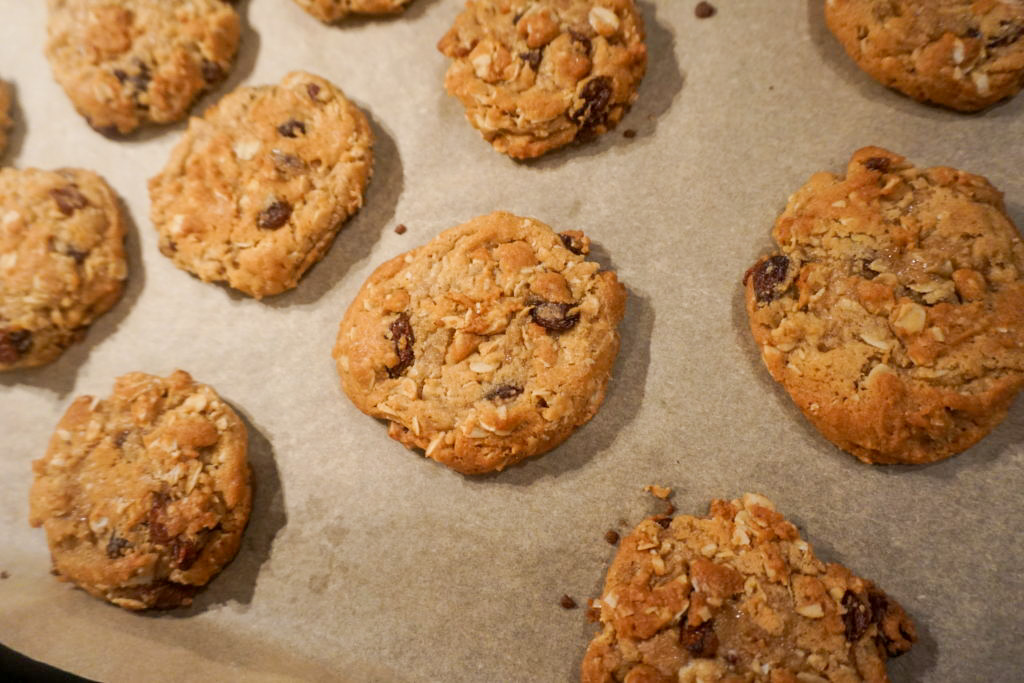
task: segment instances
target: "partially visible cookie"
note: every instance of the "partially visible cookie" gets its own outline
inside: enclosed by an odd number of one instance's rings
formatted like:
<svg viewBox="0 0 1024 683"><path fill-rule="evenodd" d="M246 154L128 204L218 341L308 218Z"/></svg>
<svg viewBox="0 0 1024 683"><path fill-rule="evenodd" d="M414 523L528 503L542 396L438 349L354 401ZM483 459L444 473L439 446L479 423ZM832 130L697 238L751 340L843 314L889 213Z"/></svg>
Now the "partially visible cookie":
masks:
<svg viewBox="0 0 1024 683"><path fill-rule="evenodd" d="M496 150L515 158L532 158L575 141L586 141L615 127L636 99L638 86L646 70L647 56L642 19L632 0L470 0L437 46L442 53L454 60L445 75L445 89L464 104L467 119Z"/></svg>
<svg viewBox="0 0 1024 683"><path fill-rule="evenodd" d="M124 224L118 198L106 182L94 172L77 169L41 170L4 168L0 170L0 371L35 366L54 361L65 348L82 337L91 323L114 305L120 296L127 271L123 248Z"/></svg>
<svg viewBox="0 0 1024 683"><path fill-rule="evenodd" d="M32 464L35 477L30 496L30 523L45 528L55 571L61 580L71 581L93 595L127 609L170 608L191 604L192 597L235 556L251 509L250 473L247 458L247 430L238 415L208 386L194 382L189 374L179 370L164 378L136 372L117 378L110 398L79 397L72 403L56 428L45 456Z"/></svg>
<svg viewBox="0 0 1024 683"><path fill-rule="evenodd" d="M826 22L852 59L873 78L920 101L932 102L961 111L977 111L1018 93L1024 85L1024 5L1018 0L945 0L938 2L930 0L825 0Z"/></svg>
<svg viewBox="0 0 1024 683"><path fill-rule="evenodd" d="M365 115L327 80L305 72L292 72L278 85L241 88L224 97L201 118L193 118L162 172L150 181L151 217L160 237L160 251L177 265L205 281L223 282L257 299L295 287L304 272L324 255L344 221L362 205L364 191L371 175L373 135Z"/></svg>
<svg viewBox="0 0 1024 683"><path fill-rule="evenodd" d="M772 231L779 251L761 259L744 277L751 330L772 377L783 385L806 417L832 442L864 461L876 463L924 463L946 458L975 444L1004 418L1014 397L1024 385L1024 245L1003 204L1002 196L985 178L947 167L916 169L901 156L872 146L855 152L843 177L820 172L792 196Z"/></svg>
<svg viewBox="0 0 1024 683"><path fill-rule="evenodd" d="M390 422L389 435L409 447L423 449L426 456L467 475L497 470L554 448L594 415L601 404L619 346L617 326L624 313L626 293L615 274L586 259L590 242L579 230L556 234L547 224L498 211L447 230L426 245L384 263L367 280L344 316L333 353L345 392L362 412Z"/></svg>
<svg viewBox="0 0 1024 683"><path fill-rule="evenodd" d="M7 132L13 124L10 114L11 104L11 94L9 85L0 79L0 156L5 151L7 143Z"/></svg>
<svg viewBox="0 0 1024 683"><path fill-rule="evenodd" d="M400 12L410 0L293 0L301 7L314 17L328 23L336 21L350 14L386 14Z"/></svg>
<svg viewBox="0 0 1024 683"><path fill-rule="evenodd" d="M794 526L765 497L749 493L734 501L713 500L708 517L649 517L621 541L599 601L602 630L591 642L582 664L582 683L700 683L719 681L794 683L801 681L887 681L886 660L908 651L916 639L915 626L899 604L882 590L838 563L822 563Z"/></svg>
<svg viewBox="0 0 1024 683"><path fill-rule="evenodd" d="M48 0L49 18L46 52L55 76L80 114L96 129L105 133L127 133L148 122L162 124L183 119L193 101L201 92L222 80L229 70L239 41L240 21L235 9L223 0Z"/></svg>

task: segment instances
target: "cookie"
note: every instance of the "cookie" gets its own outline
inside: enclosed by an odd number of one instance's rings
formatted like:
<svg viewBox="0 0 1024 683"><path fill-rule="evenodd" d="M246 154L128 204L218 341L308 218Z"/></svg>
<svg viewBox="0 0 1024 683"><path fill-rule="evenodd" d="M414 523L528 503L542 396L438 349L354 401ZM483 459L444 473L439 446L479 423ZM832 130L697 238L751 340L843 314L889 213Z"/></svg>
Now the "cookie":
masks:
<svg viewBox="0 0 1024 683"><path fill-rule="evenodd" d="M822 563L795 527L763 496L748 493L736 501L713 500L708 517L648 517L622 540L599 601L602 630L590 644L582 664L582 683L640 682L651 683L703 683L713 681L788 683L819 681L887 681L886 660L908 651L916 639L915 626L898 603L873 584L838 563Z"/></svg>
<svg viewBox="0 0 1024 683"><path fill-rule="evenodd" d="M195 382L189 374L179 369L165 379L135 371L117 379L111 397L101 400L86 395L75 399L57 426L44 457L32 463L35 477L30 496L30 523L45 530L56 575L105 600L130 610L185 606L236 555L251 508L250 470L247 461L247 431L240 417L208 386Z"/></svg>
<svg viewBox="0 0 1024 683"><path fill-rule="evenodd" d="M48 0L48 37L46 50L55 78L64 89L76 109L92 127L107 134L125 134L148 122L162 124L180 120L200 93L223 79L230 68L239 41L240 21L235 9L225 0Z"/></svg>
<svg viewBox="0 0 1024 683"><path fill-rule="evenodd" d="M41 170L0 168L0 370L37 366L55 360L67 346L83 337L89 325L118 301L127 272L123 248L125 229L119 201L111 187L97 174L79 169Z"/></svg>
<svg viewBox="0 0 1024 683"><path fill-rule="evenodd" d="M389 436L462 473L477 474L497 470L554 448L594 415L604 399L605 389L620 344L616 327L623 315L626 293L615 274L586 259L590 242L579 230L556 234L547 224L498 211L447 230L425 245L382 264L367 280L344 316L333 352L344 391L361 411L390 423Z"/></svg>
<svg viewBox="0 0 1024 683"><path fill-rule="evenodd" d="M350 14L385 14L401 12L410 0L294 0L297 4L314 17L324 22L330 23L341 19Z"/></svg>
<svg viewBox="0 0 1024 683"><path fill-rule="evenodd" d="M240 88L225 97L201 118L193 118L162 172L149 181L152 221L158 232L160 251L178 266L205 281L222 282L257 299L295 287L305 271L322 258L344 221L362 205L364 191L371 174L373 136L366 116L327 80L305 72L292 72L278 85Z"/></svg>
<svg viewBox="0 0 1024 683"><path fill-rule="evenodd" d="M637 97L637 89L646 70L647 56L642 19L632 0L470 0L437 47L453 61L445 76L445 89L464 104L467 119L497 151L519 159L533 158L575 141L587 141L615 127Z"/></svg>
<svg viewBox="0 0 1024 683"><path fill-rule="evenodd" d="M12 104L10 88L6 82L0 80L0 156L5 151L7 143L7 131L12 127L13 122L10 116L11 102Z"/></svg>
<svg viewBox="0 0 1024 683"><path fill-rule="evenodd" d="M880 82L917 100L939 104L960 111L977 111L1016 94L1024 85L1024 7L1020 0L944 0L940 2L932 0L826 0L825 17L829 28L860 68Z"/></svg>
<svg viewBox="0 0 1024 683"><path fill-rule="evenodd" d="M870 146L854 153L844 178L820 172L792 196L772 231L779 251L761 259L744 277L751 330L771 376L785 387L796 404L825 437L867 463L923 463L943 459L966 449L995 427L1005 416L1015 394L1024 386L1024 245L1003 204L1002 195L985 178L947 167L916 169L901 156Z"/></svg>

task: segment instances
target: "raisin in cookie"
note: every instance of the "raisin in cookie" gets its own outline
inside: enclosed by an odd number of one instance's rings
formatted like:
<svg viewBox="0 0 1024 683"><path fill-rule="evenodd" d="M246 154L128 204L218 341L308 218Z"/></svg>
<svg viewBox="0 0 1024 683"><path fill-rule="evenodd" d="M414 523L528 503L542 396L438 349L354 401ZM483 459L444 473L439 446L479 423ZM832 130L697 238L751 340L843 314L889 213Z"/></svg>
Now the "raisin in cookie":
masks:
<svg viewBox="0 0 1024 683"><path fill-rule="evenodd" d="M127 609L170 608L191 604L192 597L235 556L251 509L250 471L247 461L247 429L237 414L208 386L194 382L190 374L179 370L164 378L136 372L117 378L111 397L100 401L86 395L75 399L58 425L44 457L32 463L35 476L30 498L30 523L45 528L56 574L92 594Z"/></svg>
<svg viewBox="0 0 1024 683"><path fill-rule="evenodd" d="M201 118L193 118L162 173L150 180L151 217L160 237L160 250L178 266L206 281L221 281L257 299L295 287L306 270L322 258L345 219L362 205L364 191L371 174L373 136L366 116L327 80L304 72L292 72L278 85L240 88L224 98Z"/></svg>
<svg viewBox="0 0 1024 683"><path fill-rule="evenodd" d="M738 501L713 500L708 517L649 517L624 539L610 568L600 602L601 631L590 644L582 665L582 682L703 683L713 681L752 681L775 683L806 681L887 681L886 659L907 652L916 639L915 626L899 605L876 586L837 563L821 563L795 528L762 496L747 493Z"/></svg>
<svg viewBox="0 0 1024 683"><path fill-rule="evenodd" d="M339 20L350 14L386 14L400 12L410 0L293 0L310 14L321 21L329 23Z"/></svg>
<svg viewBox="0 0 1024 683"><path fill-rule="evenodd" d="M808 419L831 441L867 463L923 463L945 458L972 446L1004 418L1016 393L1024 386L1024 243L1005 211L1001 194L982 177L945 167L917 169L900 156L879 148L865 148L854 153L844 178L820 172L792 196L772 231L780 251L761 259L745 276L747 308L754 337L772 377L783 385Z"/></svg>
<svg viewBox="0 0 1024 683"><path fill-rule="evenodd" d="M54 74L78 111L93 128L105 133L127 133L147 122L162 124L183 119L196 96L224 77L229 69L239 41L240 21L236 12L225 0L48 0L49 14L47 52Z"/></svg>
<svg viewBox="0 0 1024 683"><path fill-rule="evenodd" d="M853 60L873 78L918 100L936 103L960 111L980 110L1019 92L1024 85L1024 5L1018 0L941 0L827 0L825 6L826 23Z"/></svg>
<svg viewBox="0 0 1024 683"><path fill-rule="evenodd" d="M577 230L558 235L539 221L497 212L445 231L428 244L384 263L367 280L343 318L333 353L345 392L362 412L390 422L389 435L409 447L423 449L426 456L465 474L486 473L554 448L598 411L620 342L616 327L623 316L626 294L615 274L588 260L589 240Z"/></svg>
<svg viewBox="0 0 1024 683"><path fill-rule="evenodd" d="M124 226L119 201L110 186L93 172L77 169L44 170L0 168L0 371L41 365L55 360L65 348L82 337L91 323L115 304L121 294L127 271L123 248Z"/></svg>
<svg viewBox="0 0 1024 683"><path fill-rule="evenodd" d="M533 158L577 140L585 141L614 127L636 99L638 86L646 70L647 55L642 18L631 0L470 0L437 48L454 60L446 74L444 87L466 107L466 117L498 151L515 158Z"/></svg>
<svg viewBox="0 0 1024 683"><path fill-rule="evenodd" d="M0 156L2 156L6 148L7 142L7 132L13 124L10 114L11 102L12 104L10 86L5 82L0 79Z"/></svg>

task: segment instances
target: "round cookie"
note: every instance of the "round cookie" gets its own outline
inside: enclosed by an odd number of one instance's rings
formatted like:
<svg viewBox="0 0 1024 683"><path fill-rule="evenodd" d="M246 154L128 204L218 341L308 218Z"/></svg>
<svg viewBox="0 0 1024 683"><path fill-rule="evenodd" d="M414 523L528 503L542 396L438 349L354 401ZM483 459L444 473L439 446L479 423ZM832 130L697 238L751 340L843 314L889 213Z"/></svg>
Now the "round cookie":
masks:
<svg viewBox="0 0 1024 683"><path fill-rule="evenodd" d="M120 297L127 271L123 248L124 226L118 198L104 180L93 172L77 169L41 170L4 168L0 170L0 371L41 365L55 360L67 346L83 337L89 325L115 304Z"/></svg>
<svg viewBox="0 0 1024 683"><path fill-rule="evenodd" d="M146 122L161 124L180 120L200 93L223 79L229 69L239 41L240 21L235 9L223 0L48 0L49 18L46 51L56 79L64 89L79 113L98 131L109 134L130 132Z"/></svg>
<svg viewBox="0 0 1024 683"><path fill-rule="evenodd" d="M454 60L445 75L445 89L464 104L467 119L495 149L517 159L533 158L575 141L586 141L616 126L636 99L638 86L646 70L647 55L642 19L632 0L470 0L437 48Z"/></svg>
<svg viewBox="0 0 1024 683"><path fill-rule="evenodd" d="M1004 418L1015 394L1024 386L1024 245L1003 204L1002 196L985 178L947 167L919 169L885 149L867 147L854 153L844 178L820 172L792 196L772 232L780 250L761 259L744 277L751 330L772 377L784 386L796 404L825 437L867 463L925 463L945 458L972 446Z"/></svg>
<svg viewBox="0 0 1024 683"><path fill-rule="evenodd" d="M916 640L915 627L900 605L871 583L837 563L822 563L794 526L765 497L749 493L734 501L713 500L708 517L648 517L621 542L599 601L602 630L590 644L582 664L582 683L640 682L651 683L703 683L707 681L745 681L771 683L806 681L888 681L885 659L905 653Z"/></svg>
<svg viewBox="0 0 1024 683"><path fill-rule="evenodd" d="M326 23L337 21L350 14L385 14L401 12L410 0L294 0L297 4L314 17Z"/></svg>
<svg viewBox="0 0 1024 683"><path fill-rule="evenodd" d="M160 236L160 251L177 265L206 281L221 281L257 299L295 287L305 271L322 258L345 219L362 205L364 191L371 174L373 135L365 115L327 80L304 72L292 72L278 85L241 88L231 93L199 118L193 118L162 172L150 180L151 218Z"/></svg>
<svg viewBox="0 0 1024 683"><path fill-rule="evenodd" d="M825 14L827 25L859 67L878 81L917 100L936 103L959 111L977 111L1018 93L1024 85L1024 6L1019 0L990 0L983 2L968 0L887 0L825 0Z"/></svg>
<svg viewBox="0 0 1024 683"><path fill-rule="evenodd" d="M208 386L194 382L189 374L179 370L164 378L136 372L117 378L111 397L100 401L86 395L75 399L57 426L45 456L32 464L35 475L30 497L30 523L46 531L55 572L61 580L73 582L91 594L127 609L170 608L191 604L192 597L235 556L251 509L250 473L247 461L247 430L238 415Z"/></svg>
<svg viewBox="0 0 1024 683"><path fill-rule="evenodd" d="M10 116L11 102L10 86L5 82L0 79L0 157L6 149L7 141L7 131L12 127L13 122Z"/></svg>
<svg viewBox="0 0 1024 683"><path fill-rule="evenodd" d="M547 224L498 211L447 230L426 245L384 263L368 278L343 318L333 353L345 392L361 411L389 422L389 436L462 473L477 474L497 470L554 448L594 415L601 404L620 343L616 327L623 315L626 293L615 274L586 259L590 241L578 230L556 235Z"/></svg>

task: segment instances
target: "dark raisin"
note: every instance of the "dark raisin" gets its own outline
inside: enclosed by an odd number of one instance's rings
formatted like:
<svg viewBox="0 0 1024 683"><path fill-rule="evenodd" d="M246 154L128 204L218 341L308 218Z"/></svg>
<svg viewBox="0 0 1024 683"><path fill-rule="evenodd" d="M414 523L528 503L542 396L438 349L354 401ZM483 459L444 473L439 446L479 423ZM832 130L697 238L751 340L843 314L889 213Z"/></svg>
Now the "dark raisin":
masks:
<svg viewBox="0 0 1024 683"><path fill-rule="evenodd" d="M1019 40L1024 34L1024 26L1014 24L1007 22L1001 22L1002 25L1000 34L992 37L986 44L986 48L992 48L1004 46L1011 44Z"/></svg>
<svg viewBox="0 0 1024 683"><path fill-rule="evenodd" d="M578 231L567 231L559 234L559 236L566 248L575 254L580 255L584 255L589 252L589 240L585 238L582 232Z"/></svg>
<svg viewBox="0 0 1024 683"><path fill-rule="evenodd" d="M64 187L52 189L50 192L62 214L69 216L76 210L88 206L88 199L81 193L76 185L72 184Z"/></svg>
<svg viewBox="0 0 1024 683"><path fill-rule="evenodd" d="M164 494L160 493L154 493L147 519L150 539L153 543L158 544L165 545L173 539L168 533L166 527L162 522L166 506L169 501L168 497Z"/></svg>
<svg viewBox="0 0 1024 683"><path fill-rule="evenodd" d="M257 222L259 227L265 229L276 229L286 224L292 213L292 207L288 202L282 201L276 201L259 213Z"/></svg>
<svg viewBox="0 0 1024 683"><path fill-rule="evenodd" d="M857 260L859 264L859 270L858 274L865 279L870 280L877 277L878 273L871 269L870 265L875 259L862 258Z"/></svg>
<svg viewBox="0 0 1024 683"><path fill-rule="evenodd" d="M110 538L106 547L106 555L111 559L116 559L122 556L125 550L131 547L134 545L125 539L119 537L112 533Z"/></svg>
<svg viewBox="0 0 1024 683"><path fill-rule="evenodd" d="M298 133L305 135L306 133L306 127L304 123L295 119L291 119L277 127L278 132L283 136L291 138L296 138Z"/></svg>
<svg viewBox="0 0 1024 683"><path fill-rule="evenodd" d="M537 403L538 407L542 408L546 408L550 406L548 404L546 401L543 397L537 397Z"/></svg>
<svg viewBox="0 0 1024 683"><path fill-rule="evenodd" d="M981 33L979 29L975 27L969 27L965 34L965 37L970 38L977 38L981 36Z"/></svg>
<svg viewBox="0 0 1024 683"><path fill-rule="evenodd" d="M619 534L614 530L609 530L605 533L604 537L607 543L614 545L618 543L620 539Z"/></svg>
<svg viewBox="0 0 1024 683"><path fill-rule="evenodd" d="M855 642L863 636L872 621L872 611L868 604L863 601L852 591L847 590L844 594L841 603L845 611L843 618L846 639L850 642Z"/></svg>
<svg viewBox="0 0 1024 683"><path fill-rule="evenodd" d="M407 227L403 224L398 224L394 229L395 233L400 235L404 234L407 230Z"/></svg>
<svg viewBox="0 0 1024 683"><path fill-rule="evenodd" d="M489 400L505 400L515 398L523 392L523 388L521 387L507 384L503 384L494 388L485 395L485 398Z"/></svg>
<svg viewBox="0 0 1024 683"><path fill-rule="evenodd" d="M570 36L574 41L579 43L583 46L583 50L585 54L589 55L591 50L592 44L590 39L584 34L570 28L569 32Z"/></svg>
<svg viewBox="0 0 1024 683"><path fill-rule="evenodd" d="M569 315L569 311L573 308L573 304L542 301L535 304L531 310L531 316L534 322L549 330L556 331L565 331L574 327L579 321L579 313Z"/></svg>
<svg viewBox="0 0 1024 683"><path fill-rule="evenodd" d="M135 63L138 71L135 75L128 77L128 81L134 88L137 93L146 91L151 81L151 71L146 63L136 58Z"/></svg>
<svg viewBox="0 0 1024 683"><path fill-rule="evenodd" d="M891 160L886 157L871 157L863 162L863 165L870 170L886 173L890 167Z"/></svg>
<svg viewBox="0 0 1024 683"><path fill-rule="evenodd" d="M286 175L294 175L308 171L307 164L300 158L294 155L281 152L275 149L271 151L271 156L274 162L276 169Z"/></svg>
<svg viewBox="0 0 1024 683"><path fill-rule="evenodd" d="M560 598L560 604L563 609L573 609L577 607L577 604L574 599L569 596L565 594Z"/></svg>
<svg viewBox="0 0 1024 683"><path fill-rule="evenodd" d="M671 525L672 521L672 517L661 517L655 520L662 528L667 529Z"/></svg>
<svg viewBox="0 0 1024 683"><path fill-rule="evenodd" d="M32 349L32 333L28 330L6 330L0 329L0 363L9 364L15 363L22 356Z"/></svg>
<svg viewBox="0 0 1024 683"><path fill-rule="evenodd" d="M539 67L542 60L543 52L543 48L536 49L532 49L526 52L520 53L520 58L524 60L535 72L539 71Z"/></svg>
<svg viewBox="0 0 1024 683"><path fill-rule="evenodd" d="M114 443L117 448L122 448L124 443L130 434L130 430L122 430L116 435L114 439Z"/></svg>
<svg viewBox="0 0 1024 683"><path fill-rule="evenodd" d="M613 79L608 76L597 76L587 81L580 93L581 105L570 116L571 120L579 126L579 131L577 135L590 136L595 129L605 124L609 111L613 90Z"/></svg>
<svg viewBox="0 0 1024 683"><path fill-rule="evenodd" d="M630 139L635 138L637 134L637 131L633 129L626 129L623 133L623 137Z"/></svg>
<svg viewBox="0 0 1024 683"><path fill-rule="evenodd" d="M314 83L308 83L306 88L309 96L313 101L318 101L317 97L320 91L320 86Z"/></svg>
<svg viewBox="0 0 1024 683"><path fill-rule="evenodd" d="M744 283L753 276L753 286L757 302L764 303L774 300L781 293L776 290L786 280L790 262L787 256L780 254L776 254L760 262L748 270L744 278Z"/></svg>
<svg viewBox="0 0 1024 683"><path fill-rule="evenodd" d="M223 79L225 75L224 69L217 63L204 58L201 64L201 73L205 82L208 84L213 84Z"/></svg>
<svg viewBox="0 0 1024 683"><path fill-rule="evenodd" d="M702 19L712 17L716 12L716 8L708 2L702 0L702 1L697 4L694 11L696 17Z"/></svg>
<svg viewBox="0 0 1024 683"><path fill-rule="evenodd" d="M114 69L113 74L122 85L126 81L128 77L126 72L120 69Z"/></svg>
<svg viewBox="0 0 1024 683"><path fill-rule="evenodd" d="M176 536L171 545L172 562L175 567L182 570L188 570L195 562L198 558L200 553L197 545L191 541Z"/></svg>
<svg viewBox="0 0 1024 683"><path fill-rule="evenodd" d="M69 246L65 253L69 256L74 259L77 264L82 264L87 257L89 253L88 251L80 251L74 248Z"/></svg>
<svg viewBox="0 0 1024 683"><path fill-rule="evenodd" d="M702 658L710 658L716 655L719 644L712 622L709 620L696 627L680 624L680 644L695 657Z"/></svg>
<svg viewBox="0 0 1024 683"><path fill-rule="evenodd" d="M415 339L409 316L405 313L401 313L391 324L389 328L398 362L395 366L386 369L390 378L397 378L414 362L414 348Z"/></svg>

